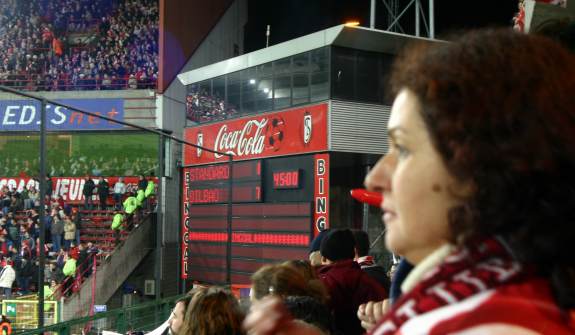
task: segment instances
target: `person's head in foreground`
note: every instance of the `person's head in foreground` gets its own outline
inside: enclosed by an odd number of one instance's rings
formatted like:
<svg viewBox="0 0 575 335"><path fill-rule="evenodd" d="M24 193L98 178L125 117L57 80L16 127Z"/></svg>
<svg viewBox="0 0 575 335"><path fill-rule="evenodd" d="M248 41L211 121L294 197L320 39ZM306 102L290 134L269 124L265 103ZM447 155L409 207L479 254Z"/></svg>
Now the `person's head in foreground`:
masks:
<svg viewBox="0 0 575 335"><path fill-rule="evenodd" d="M209 335L213 334L234 335L238 335L245 334L241 326L244 317L237 300L231 293L219 287L214 286L200 290L194 294L186 310L185 321L179 334L184 335Z"/></svg>
<svg viewBox="0 0 575 335"><path fill-rule="evenodd" d="M290 296L308 296L318 300L320 302L325 302L327 298L327 294L324 285L316 278L308 277L298 268L289 263L277 264L265 265L253 274L251 278L252 284L250 297L252 301L260 300L266 296L271 295L279 296L284 298Z"/></svg>
<svg viewBox="0 0 575 335"><path fill-rule="evenodd" d="M389 152L382 157L366 178L365 183L368 190L382 193L387 248L416 265L402 286L403 294L387 314L375 315L368 304L359 308L360 321L374 324L372 334L451 333L512 334L575 334L575 278L575 122L575 60L573 55L550 39L500 30L484 30L464 34L451 43L418 44L407 48L394 64L391 80L395 97L388 125ZM257 309L246 319L246 326L252 333L259 334L294 326L285 322L265 323L282 311L270 302L261 306L270 312L257 314Z"/></svg>
<svg viewBox="0 0 575 335"><path fill-rule="evenodd" d="M575 214L572 210L575 198L575 60L571 54L548 39L505 31L486 30L466 34L453 43L418 45L407 49L393 69L392 84L396 96L388 124L390 150L375 166L364 181L368 189L382 193L387 247L421 269L408 277L402 287L404 295L379 325L395 330L404 323L398 318L400 309L409 303L414 316L474 298L479 312L500 294L510 299L512 295L503 290L512 288L538 291L540 299L565 309L575 308L575 243ZM550 326L543 323L533 328L519 322L498 319L501 315L471 314L458 327L469 326L481 316L484 323L508 322L514 326L540 331ZM527 297L524 306L513 306L509 313L533 313L535 300ZM426 299L435 299L439 302L433 306L421 304ZM442 322L427 322L426 327L442 327ZM434 268L436 272L432 278L424 278L424 274ZM454 308L449 317L462 312ZM556 309L556 317L560 317L561 309ZM441 286L443 292L433 291ZM422 287L426 293L417 292Z"/></svg>
<svg viewBox="0 0 575 335"><path fill-rule="evenodd" d="M171 316L169 322L169 333L172 335L176 335L180 334L180 331L185 320L185 315L186 309L190 302L192 298L192 294L186 294L184 297L177 300Z"/></svg>

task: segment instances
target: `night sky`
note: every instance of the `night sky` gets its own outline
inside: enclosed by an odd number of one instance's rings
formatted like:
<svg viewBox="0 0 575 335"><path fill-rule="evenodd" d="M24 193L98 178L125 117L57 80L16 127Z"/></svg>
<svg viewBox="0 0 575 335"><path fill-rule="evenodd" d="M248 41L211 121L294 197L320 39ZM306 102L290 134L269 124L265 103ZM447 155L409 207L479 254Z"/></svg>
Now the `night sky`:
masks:
<svg viewBox="0 0 575 335"><path fill-rule="evenodd" d="M248 22L245 28L245 53L265 47L265 35L266 25L271 25L270 46L279 43L352 20L359 20L361 26L369 26L369 20L370 0L248 0ZM517 9L517 0L477 0L473 1L457 0L435 0L435 23L436 37L440 38L462 30L490 26L511 26L511 20ZM388 22L387 13L381 0L376 0L376 29L386 29ZM414 34L414 10L412 5L400 22L404 32ZM398 0L398 7L400 12L411 0ZM428 0L421 0L426 13Z"/></svg>

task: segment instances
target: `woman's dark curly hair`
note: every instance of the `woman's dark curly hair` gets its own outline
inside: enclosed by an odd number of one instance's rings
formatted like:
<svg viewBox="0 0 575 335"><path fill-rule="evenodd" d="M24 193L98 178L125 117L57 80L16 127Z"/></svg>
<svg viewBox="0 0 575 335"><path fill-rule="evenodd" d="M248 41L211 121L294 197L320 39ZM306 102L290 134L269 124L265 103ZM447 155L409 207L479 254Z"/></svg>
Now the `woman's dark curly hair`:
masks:
<svg viewBox="0 0 575 335"><path fill-rule="evenodd" d="M575 57L556 43L543 37L526 35L504 30L485 30L465 34L451 43L420 44L409 46L395 64L391 78L392 89L395 94L405 88L416 94L422 105L421 115L437 149L451 174L461 181L470 182L476 191L464 201L464 205L450 210L449 220L454 242L464 244L473 239L497 235L503 237L509 244L515 256L523 264L535 267L540 275L550 278L556 302L563 308L575 308Z"/></svg>

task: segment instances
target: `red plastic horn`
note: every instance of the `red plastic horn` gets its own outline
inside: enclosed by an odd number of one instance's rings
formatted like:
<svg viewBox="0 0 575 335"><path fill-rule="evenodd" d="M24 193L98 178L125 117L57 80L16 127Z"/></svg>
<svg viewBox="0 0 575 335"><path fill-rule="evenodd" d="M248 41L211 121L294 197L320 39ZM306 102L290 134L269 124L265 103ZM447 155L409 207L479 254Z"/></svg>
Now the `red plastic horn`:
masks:
<svg viewBox="0 0 575 335"><path fill-rule="evenodd" d="M360 202L365 203L371 206L380 207L383 200L383 197L381 193L374 192L368 191L364 189L352 189L350 192L351 196L355 199Z"/></svg>

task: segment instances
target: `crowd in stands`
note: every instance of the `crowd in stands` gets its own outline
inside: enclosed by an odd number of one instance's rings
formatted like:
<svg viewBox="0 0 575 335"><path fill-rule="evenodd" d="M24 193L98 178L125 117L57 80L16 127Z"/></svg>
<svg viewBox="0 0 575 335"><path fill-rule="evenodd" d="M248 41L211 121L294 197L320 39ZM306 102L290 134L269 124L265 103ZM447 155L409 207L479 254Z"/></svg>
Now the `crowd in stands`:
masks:
<svg viewBox="0 0 575 335"><path fill-rule="evenodd" d="M234 106L225 102L223 98L218 95L211 95L204 89L198 89L194 87L189 92L186 97L186 115L189 120L200 123L213 121L224 120L230 118L236 117L238 113Z"/></svg>
<svg viewBox="0 0 575 335"><path fill-rule="evenodd" d="M101 252L99 248L91 242L83 243L80 238L82 229L82 215L89 212L81 211L80 206L68 204L60 197L52 194L52 183L48 176L46 196L42 197L33 185L20 191L5 186L0 189L0 260L2 268L0 272L0 295L7 299L13 295L13 287L17 289L16 295L24 295L38 290L38 281L40 222L39 207L43 205L46 210L45 226L45 240L44 249L47 259L44 280L50 298L57 298L63 294L70 295L82 280L90 275L95 256ZM100 209L108 210L108 197L114 198L114 208L123 210L115 213L126 213L126 218L116 230L128 229L128 224L136 223L142 214L141 208L154 193L155 185L153 179L148 180L142 175L138 184L137 195L133 196L127 189L121 177L112 189L102 176L96 184L89 176L82 190L86 198L84 210L94 210L92 197L97 196ZM136 200L137 208L129 208L125 205L132 196ZM123 208L122 201L127 197Z"/></svg>
<svg viewBox="0 0 575 335"><path fill-rule="evenodd" d="M86 171L89 171L91 175L135 175L148 174L156 169L157 165L157 158L137 156L126 154L123 158L115 157L106 157L102 156L89 159L83 156L59 157L56 159L48 159L47 174L54 176L76 177L85 175ZM39 161L37 158L32 160L20 159L15 156L10 158L5 158L0 165L0 176L7 177L25 176L34 175L39 169Z"/></svg>
<svg viewBox="0 0 575 335"><path fill-rule="evenodd" d="M158 73L158 27L159 9L157 0L96 0L71 0L59 1L37 0L24 1L12 0L2 0L0 4L0 84L33 91L140 89L155 87Z"/></svg>

